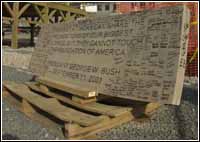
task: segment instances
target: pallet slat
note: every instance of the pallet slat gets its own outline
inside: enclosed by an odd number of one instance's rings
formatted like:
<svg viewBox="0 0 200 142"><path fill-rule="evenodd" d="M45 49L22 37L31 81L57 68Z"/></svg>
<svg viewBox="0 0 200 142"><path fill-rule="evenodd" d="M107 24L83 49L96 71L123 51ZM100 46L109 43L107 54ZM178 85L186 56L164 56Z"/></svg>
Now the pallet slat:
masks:
<svg viewBox="0 0 200 142"><path fill-rule="evenodd" d="M86 98L88 99L81 98L77 96L72 96L72 101L76 102L80 104L85 104L93 102L96 102L97 101L96 97Z"/></svg>
<svg viewBox="0 0 200 142"><path fill-rule="evenodd" d="M132 120L138 120L137 116L134 112L138 111L146 114L150 114L157 109L161 105L154 103L149 103L142 105L142 102L135 103L134 109L129 107L121 106L116 106L105 104L98 102L94 102L83 104L73 101L72 97L62 95L54 92L50 89L44 85L40 86L37 82L28 82L24 84L20 84L13 82L9 81L5 81L3 84L3 94L2 94L6 101L7 101L13 105L27 116L33 120L35 120L48 127L54 129L50 129L53 133L53 131L59 135L63 134L68 139L97 139L96 133L112 128ZM100 117L94 114L88 112L95 112L100 114ZM67 106L64 105L57 100L67 103ZM108 99L112 101L112 99ZM141 120L142 118L138 119Z"/></svg>
<svg viewBox="0 0 200 142"><path fill-rule="evenodd" d="M112 106L99 103L95 102L85 104L81 104L74 102L70 99L66 97L60 95L53 92L48 91L46 90L42 90L38 85L37 87L36 83L32 83L28 82L29 83L26 83L29 87L35 91L43 93L47 95L48 96L56 98L59 100L64 102L75 107L83 110L88 111L95 113L107 115L111 117L115 117L120 115L129 111L132 111L133 108L131 107L126 107Z"/></svg>
<svg viewBox="0 0 200 142"><path fill-rule="evenodd" d="M66 135L71 139L83 139L88 136L96 134L98 132L106 130L117 126L129 121L133 120L134 118L133 114L131 112L127 112L126 114L119 116L115 118L112 118L105 120L102 122L92 126L83 128L83 127L78 126L77 124L66 124L65 127Z"/></svg>
<svg viewBox="0 0 200 142"><path fill-rule="evenodd" d="M35 93L31 92L27 86L23 84L17 84L13 82L9 82L5 83L4 81L4 86L10 91L25 99L32 104L45 111L55 116L64 121L69 122L74 122L79 124L82 126L88 126L93 125L103 120L104 118L91 115L77 111L68 107L66 107L62 105L54 98L45 98L40 96Z"/></svg>
<svg viewBox="0 0 200 142"><path fill-rule="evenodd" d="M24 101L22 98L22 102L20 101L16 101L18 100L14 99L10 92L9 92L5 90L2 91L3 98L5 101L11 105L17 110L23 113L29 118L34 121L36 121L40 123L42 125L48 128L50 128L49 130L56 135L61 136L59 137L63 137L64 136L61 130L62 130L63 126L64 123L60 124L56 122L55 124L55 121L50 119L42 114L38 113L37 111L28 111L24 109L25 107L29 109L33 107L29 104L28 106L27 104L26 106L27 100L26 103L21 103Z"/></svg>
<svg viewBox="0 0 200 142"><path fill-rule="evenodd" d="M92 91L87 88L80 88L80 86L76 86L71 84L66 84L68 83L63 84L54 80L49 79L42 77L38 78L35 80L40 83L44 84L50 87L61 90L66 92L71 93L80 97L86 98L93 97L97 96L97 92L94 90Z"/></svg>

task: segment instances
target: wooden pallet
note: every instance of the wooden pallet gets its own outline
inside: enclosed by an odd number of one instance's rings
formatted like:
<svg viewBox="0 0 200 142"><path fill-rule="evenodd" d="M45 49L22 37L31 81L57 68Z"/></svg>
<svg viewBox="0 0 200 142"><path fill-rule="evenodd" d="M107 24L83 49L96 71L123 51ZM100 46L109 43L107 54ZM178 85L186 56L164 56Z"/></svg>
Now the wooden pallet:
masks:
<svg viewBox="0 0 200 142"><path fill-rule="evenodd" d="M62 128L64 133L63 133L67 139L85 139L90 138L98 132L112 128L132 120L136 118L134 112L137 112L137 110L142 110L144 113L148 114L160 106L154 103L150 103L136 109L132 107L128 106L118 106L106 104L99 102L97 98L79 98L73 99L74 95L64 95L59 92L50 90L46 85L35 82L28 82L24 84L21 84L9 81L5 81L3 84L3 98L16 108L32 119L38 121L44 125L53 127L58 126ZM83 101L85 103L80 103ZM94 139L94 137L91 138Z"/></svg>

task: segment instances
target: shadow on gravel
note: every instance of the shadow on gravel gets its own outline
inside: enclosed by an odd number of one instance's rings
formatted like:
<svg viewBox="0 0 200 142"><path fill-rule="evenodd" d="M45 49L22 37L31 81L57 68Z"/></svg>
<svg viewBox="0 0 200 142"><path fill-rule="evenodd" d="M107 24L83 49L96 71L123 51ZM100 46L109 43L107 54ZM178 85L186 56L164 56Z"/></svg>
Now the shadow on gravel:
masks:
<svg viewBox="0 0 200 142"><path fill-rule="evenodd" d="M184 100L188 101L196 106L198 105L198 89L193 88L185 86L184 87L183 89L182 100Z"/></svg>
<svg viewBox="0 0 200 142"><path fill-rule="evenodd" d="M3 140L19 140L19 137L15 136L11 134L3 134L2 137Z"/></svg>
<svg viewBox="0 0 200 142"><path fill-rule="evenodd" d="M177 120L175 120L178 127L178 129L180 136L181 139L196 139L196 136L191 135L186 132L186 125L188 125L187 119L184 117L184 113L182 109L179 108L182 106L176 106L178 107L174 107L175 115ZM196 108L198 105L198 89L193 87L184 86L182 96L182 100L189 102L189 103L194 105Z"/></svg>

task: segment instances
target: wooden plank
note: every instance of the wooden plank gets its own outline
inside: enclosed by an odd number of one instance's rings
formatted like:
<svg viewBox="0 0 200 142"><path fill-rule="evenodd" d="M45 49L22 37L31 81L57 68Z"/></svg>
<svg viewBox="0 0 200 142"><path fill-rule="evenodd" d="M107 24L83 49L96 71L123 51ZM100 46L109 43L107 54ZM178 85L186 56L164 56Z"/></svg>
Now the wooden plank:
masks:
<svg viewBox="0 0 200 142"><path fill-rule="evenodd" d="M129 121L133 120L134 118L133 114L131 112L127 112L127 113L117 117L116 118L108 119L102 122L92 126L88 127L81 127L76 124L67 124L66 123L65 128L66 133L65 131L66 136L70 138L71 139L84 139L84 137L85 137L96 134L98 132L100 132L117 126Z"/></svg>
<svg viewBox="0 0 200 142"><path fill-rule="evenodd" d="M43 93L48 96L53 97L61 101L73 106L74 107L87 111L93 112L95 113L107 115L111 117L115 117L127 112L127 111L131 111L134 109L131 107L126 107L112 106L99 103L95 102L90 103L86 104L85 105L74 102L70 99L64 96L62 96L53 92L48 91L46 88L42 90L39 86L35 85L35 83L29 83L31 82L27 83L26 83L29 87L35 91L37 91Z"/></svg>
<svg viewBox="0 0 200 142"><path fill-rule="evenodd" d="M75 95L77 95L84 98L94 97L97 96L97 92L94 90L90 90L87 88L81 88L80 90L79 86L78 86L71 84L66 84L68 83L63 84L57 81L49 79L42 77L40 77L35 80L50 87L61 90L66 92L71 93Z"/></svg>
<svg viewBox="0 0 200 142"><path fill-rule="evenodd" d="M33 108L29 102L24 99L23 99L22 103L22 107L21 111L27 116L32 119L32 120L37 121L43 125L47 126L48 127L61 127L61 124L59 124L45 116L38 112Z"/></svg>
<svg viewBox="0 0 200 142"><path fill-rule="evenodd" d="M152 113L156 111L154 110L156 110L162 105L159 103L148 103L145 108L144 114L150 116L148 115L154 114Z"/></svg>
<svg viewBox="0 0 200 142"><path fill-rule="evenodd" d="M97 98L96 100L96 97L88 98L86 99L75 96L72 96L72 101L76 102L80 104L84 104L94 102L96 102Z"/></svg>
<svg viewBox="0 0 200 142"><path fill-rule="evenodd" d="M162 104L154 102L150 103L140 101L136 101L124 99L115 97L111 97L106 95L99 95L97 99L102 102L109 104L113 104L125 106L132 106L134 109L135 115L140 116L140 115L144 115L144 114L149 116L159 108Z"/></svg>
<svg viewBox="0 0 200 142"><path fill-rule="evenodd" d="M49 88L46 86L42 84L38 84L38 86L40 89L46 91L44 92L49 92ZM31 85L31 84L30 83L30 85Z"/></svg>
<svg viewBox="0 0 200 142"><path fill-rule="evenodd" d="M80 112L74 109L69 108L62 105L54 98L45 98L40 96L35 93L31 92L26 85L21 84L17 84L13 82L5 83L4 84L4 85L8 90L25 99L30 103L56 117L63 121L68 122L74 122L79 124L82 126L88 126L93 125L105 119L105 117L101 116L99 117L95 116Z"/></svg>
<svg viewBox="0 0 200 142"><path fill-rule="evenodd" d="M98 103L93 102L93 103L86 104L91 108L89 109L94 109L97 113L99 110L99 112L103 111L104 113L110 115L108 114L113 114L114 116L115 117L123 114L127 112L132 111L135 109L131 107L127 107L113 106L104 104Z"/></svg>
<svg viewBox="0 0 200 142"><path fill-rule="evenodd" d="M32 113L36 112L35 111L31 105L32 104L29 104L24 98L22 101L22 107L23 105L22 109L23 107L23 112L28 114Z"/></svg>
<svg viewBox="0 0 200 142"><path fill-rule="evenodd" d="M84 136L84 140L99 140L99 139L96 134L92 135L89 136L85 137Z"/></svg>

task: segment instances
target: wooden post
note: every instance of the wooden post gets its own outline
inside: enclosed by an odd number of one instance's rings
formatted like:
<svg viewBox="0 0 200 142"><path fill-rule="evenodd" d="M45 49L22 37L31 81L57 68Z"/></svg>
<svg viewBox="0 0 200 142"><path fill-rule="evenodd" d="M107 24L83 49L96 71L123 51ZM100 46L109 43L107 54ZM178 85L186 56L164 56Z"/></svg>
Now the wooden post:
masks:
<svg viewBox="0 0 200 142"><path fill-rule="evenodd" d="M13 5L13 16L12 31L12 36L11 47L14 48L18 48L18 34L17 36L18 32L18 26L19 20L18 16L19 10L19 2L14 2Z"/></svg>
<svg viewBox="0 0 200 142"><path fill-rule="evenodd" d="M50 23L49 22L49 14L48 16L49 12L49 9L46 5L44 8L44 15L43 13L44 21L42 21L46 24Z"/></svg>
<svg viewBox="0 0 200 142"><path fill-rule="evenodd" d="M34 46L34 33L35 25L31 23L30 26L31 30L30 28L30 46ZM33 18L32 16L31 21L34 21L34 17Z"/></svg>

